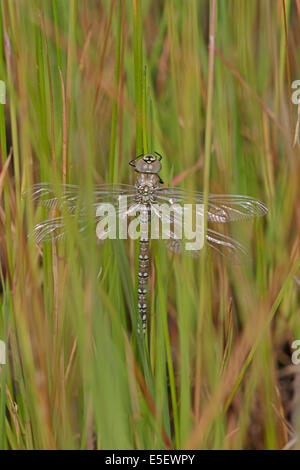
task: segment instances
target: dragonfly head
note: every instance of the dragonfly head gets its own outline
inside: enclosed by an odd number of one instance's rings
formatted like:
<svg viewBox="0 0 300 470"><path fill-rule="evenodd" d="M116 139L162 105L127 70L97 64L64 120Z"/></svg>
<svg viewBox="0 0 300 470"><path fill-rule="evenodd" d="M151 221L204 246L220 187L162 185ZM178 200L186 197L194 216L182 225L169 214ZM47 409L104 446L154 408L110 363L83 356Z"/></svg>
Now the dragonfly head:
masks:
<svg viewBox="0 0 300 470"><path fill-rule="evenodd" d="M156 174L160 172L162 167L161 163L160 162L162 158L162 156L156 152L154 153L156 154L145 154L140 155L131 161L129 164L134 167L136 172L143 173L149 173Z"/></svg>

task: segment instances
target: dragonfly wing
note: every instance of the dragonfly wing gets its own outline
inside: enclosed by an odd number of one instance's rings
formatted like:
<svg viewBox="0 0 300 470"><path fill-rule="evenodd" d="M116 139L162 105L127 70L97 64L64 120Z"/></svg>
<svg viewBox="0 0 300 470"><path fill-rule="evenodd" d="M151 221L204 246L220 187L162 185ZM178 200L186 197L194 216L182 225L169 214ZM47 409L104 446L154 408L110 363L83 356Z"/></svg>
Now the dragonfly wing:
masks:
<svg viewBox="0 0 300 470"><path fill-rule="evenodd" d="M174 239L170 238L172 239L166 240L166 245L168 250L176 254L182 255L181 254L189 256L193 258L196 258L200 256L201 250L187 250L185 247L185 243L182 242L182 240Z"/></svg>
<svg viewBox="0 0 300 470"><path fill-rule="evenodd" d="M30 197L32 201L36 202L41 205L49 209L52 209L65 207L72 212L79 207L84 210L86 203L83 197L83 192L80 186L68 184L55 186L49 183L41 183L34 185L22 194L26 197ZM119 203L119 198L126 196L130 202L133 200L136 192L135 187L131 185L121 184L111 185L95 185L93 192L93 203L96 206L104 202L109 202L117 206Z"/></svg>
<svg viewBox="0 0 300 470"><path fill-rule="evenodd" d="M268 210L265 204L258 200L249 196L237 195L223 195L209 194L208 199L208 220L212 222L223 223L231 221L238 221L260 216L267 214ZM158 188L156 200L159 204L167 203L172 205L177 204L194 204L199 205L197 210L204 210L200 208L204 201L202 192L187 192L179 188Z"/></svg>
<svg viewBox="0 0 300 470"><path fill-rule="evenodd" d="M208 228L206 236L206 242L210 247L221 255L234 261L239 263L248 259L248 254L246 250L243 245L236 240L226 235L220 233Z"/></svg>
<svg viewBox="0 0 300 470"><path fill-rule="evenodd" d="M186 245L191 241L184 237L184 228L182 222L182 212L179 207L173 207L174 211L169 212L163 212L159 206L154 205L151 207L152 213L152 226L153 224L153 216L157 217L161 223L157 232L155 238L160 238L164 240L168 249L169 250L177 254L185 254L194 257L198 257L200 254L200 250L186 249L190 245Z"/></svg>
<svg viewBox="0 0 300 470"><path fill-rule="evenodd" d="M77 230L82 233L89 226L88 217L87 203L84 198L84 192L79 186L68 184L55 186L49 183L41 183L34 185L23 194L25 198L29 197L33 201L50 211L60 210L64 210L63 214L76 218ZM116 215L120 217L125 217L132 209L134 203L135 193L135 187L131 185L115 184L117 185L98 185L93 188L93 204L95 211L95 223L99 222L102 217L97 217L97 211L101 203L109 203L113 205L116 210ZM42 221L35 226L32 233L37 242L53 240L63 238L69 229L70 224L66 224L64 217L53 217ZM120 205L120 198L126 196L128 202Z"/></svg>
<svg viewBox="0 0 300 470"><path fill-rule="evenodd" d="M34 238L37 243L39 243L42 241L48 241L61 239L65 236L66 230L65 222L63 217L57 217L45 220L44 220L34 226L33 231L29 234L29 238Z"/></svg>
<svg viewBox="0 0 300 470"><path fill-rule="evenodd" d="M86 230L88 226L91 226L86 212L82 212L78 217L73 213L68 214L69 221L69 225L66 221L66 217L62 216L50 218L42 221L35 225L29 236L35 239L37 243L44 241L58 240L64 238L71 229L75 229L82 234ZM116 216L120 218L124 218L137 215L136 214L139 210L139 204L135 203L131 203L126 207L116 210ZM102 235L100 238L97 229L97 224L103 220L106 216L106 214L101 215L96 215L94 220L95 224L95 233L100 239L107 238L114 227L110 224L101 231ZM75 225L73 227L73 220Z"/></svg>
<svg viewBox="0 0 300 470"><path fill-rule="evenodd" d="M248 254L244 247L238 242L232 238L224 235L218 232L208 229L206 237L206 243L212 250L220 255L226 259L236 264L240 264L246 262L249 258ZM170 238L165 241L167 246L168 250L176 254L182 254L190 256L196 258L200 256L202 250L187 250L185 241L172 238L172 233Z"/></svg>
<svg viewBox="0 0 300 470"><path fill-rule="evenodd" d="M152 208L153 213L162 220L164 218L166 225L161 224L160 231L160 238L166 239L166 244L169 250L178 254L186 254L193 257L197 257L200 255L201 249L191 249L190 241L194 242L194 240L189 240L184 237L184 227L182 227L182 220L180 211L170 212L169 217L167 213L162 214L162 212L158 206ZM214 230L208 228L206 232L206 244L223 256L236 262L244 261L248 256L244 247L236 240L228 236ZM175 230L175 226L179 228L181 223L181 232Z"/></svg>

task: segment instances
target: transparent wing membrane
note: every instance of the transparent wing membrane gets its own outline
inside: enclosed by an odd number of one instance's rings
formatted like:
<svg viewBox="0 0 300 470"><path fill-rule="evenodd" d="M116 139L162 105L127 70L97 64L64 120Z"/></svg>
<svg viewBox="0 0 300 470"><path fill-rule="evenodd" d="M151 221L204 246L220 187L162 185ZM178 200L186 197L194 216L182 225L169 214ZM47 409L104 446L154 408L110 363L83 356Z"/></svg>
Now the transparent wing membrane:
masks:
<svg viewBox="0 0 300 470"><path fill-rule="evenodd" d="M208 220L213 222L224 223L231 221L237 221L265 215L268 211L267 206L257 199L242 195L223 195L209 194L208 199ZM27 191L25 195L30 197L35 201L49 209L60 207L65 205L71 210L75 209L78 204L84 204L84 201L80 200L80 190L79 186L67 184L58 186L59 194L56 194L53 185L46 183L41 183L33 186L31 191ZM159 204L169 204L172 206L175 204L203 204L203 193L199 192L187 192L179 188L158 188L156 191L156 202ZM94 204L96 205L102 202L110 202L116 205L118 203L120 196L127 196L129 200L134 199L136 192L134 185L120 184L114 185L96 185L93 192L94 200Z"/></svg>
<svg viewBox="0 0 300 470"><path fill-rule="evenodd" d="M208 199L208 221L220 223L225 223L231 221L238 221L260 216L264 216L268 211L267 207L260 201L254 198L248 196L238 195L221 195L209 194ZM181 204L186 204L190 203L199 204L203 204L203 193L199 192L187 192L178 188L158 188L156 199L158 203Z"/></svg>
<svg viewBox="0 0 300 470"><path fill-rule="evenodd" d="M64 237L72 224L67 224L63 215L67 212L68 216L76 218L76 227L79 232L84 232L89 224L87 220L88 212L84 192L79 186L67 184L55 187L47 182L35 185L24 194L33 201L51 211L59 211L59 215L42 221L35 226L32 234L37 242L60 239ZM187 192L179 188L158 188L155 193L155 203L151 204L152 214L156 215L161 222L163 218L160 204L169 207L169 215L164 214L164 221L169 218L170 227L167 231L161 224L159 238L167 239L166 242L168 249L175 253L186 253L194 257L200 255L200 250L187 250L184 238L178 239L178 229L182 223L182 211L184 204L193 204L193 214L203 216L203 192ZM259 200L247 196L237 195L224 195L208 194L208 222L225 223L232 221L238 221L265 215L269 209ZM136 201L136 188L132 185L123 184L109 185L95 185L93 193L93 207L95 211L94 221L95 225L104 218L98 214L97 209L101 203L110 203L114 206L117 217L123 219L141 215L145 212L145 207ZM228 236L208 228L206 232L206 242L215 252L230 258L244 258L246 254L244 247L237 241ZM127 206L120 205L120 196L127 196ZM184 230L181 226L181 234L184 235Z"/></svg>
<svg viewBox="0 0 300 470"><path fill-rule="evenodd" d="M244 260L248 257L247 252L242 244L230 237L214 230L208 228L206 232L206 238L205 238L207 245L211 247L214 251L227 258L235 261ZM186 254L195 258L199 256L202 250L187 249L187 244L191 240L184 238L184 228L182 225L182 220L179 213L176 211L174 212L170 212L169 223L170 221L170 226L174 228L177 224L177 228L181 226L182 237L179 239L175 230L166 230L162 227L161 235L166 241L167 248L171 251L177 254ZM162 214L158 209L154 209L156 215L162 220ZM163 215L166 219L166 214Z"/></svg>
<svg viewBox="0 0 300 470"><path fill-rule="evenodd" d="M40 183L32 186L31 190L25 191L24 196L29 198L48 209L52 209L66 207L71 211L75 210L78 206L84 206L86 201L82 197L82 192L79 186L67 184L58 186L56 192L54 186L48 183ZM120 196L127 196L129 200L135 197L135 189L133 185L119 184L117 185L96 185L93 192L93 203L96 207L99 203L106 202L110 202L115 205L117 205Z"/></svg>
<svg viewBox="0 0 300 470"><path fill-rule="evenodd" d="M206 242L209 247L216 253L229 260L235 263L239 263L247 261L249 258L248 254L244 247L238 242L232 238L215 231L208 229L206 237ZM169 240L165 240L168 250L176 254L182 254L190 256L195 258L200 257L201 251L193 250L186 250L184 241L176 239L171 237Z"/></svg>
<svg viewBox="0 0 300 470"><path fill-rule="evenodd" d="M63 217L56 217L49 219L45 220L35 225L33 231L29 235L30 238L34 238L37 243L41 243L43 241L47 241L56 240L60 239L64 237L66 233L66 227L65 222Z"/></svg>

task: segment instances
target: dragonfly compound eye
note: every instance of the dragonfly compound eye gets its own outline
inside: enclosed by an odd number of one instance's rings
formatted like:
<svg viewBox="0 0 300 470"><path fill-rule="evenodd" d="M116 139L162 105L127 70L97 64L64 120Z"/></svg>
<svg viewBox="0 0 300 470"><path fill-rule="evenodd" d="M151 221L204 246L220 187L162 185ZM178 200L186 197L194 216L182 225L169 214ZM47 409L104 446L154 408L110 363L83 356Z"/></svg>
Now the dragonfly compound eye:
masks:
<svg viewBox="0 0 300 470"><path fill-rule="evenodd" d="M154 174L158 173L161 169L161 164L160 162L155 156L151 155L147 155L142 159L137 161L135 166L135 170L140 173L150 173Z"/></svg>

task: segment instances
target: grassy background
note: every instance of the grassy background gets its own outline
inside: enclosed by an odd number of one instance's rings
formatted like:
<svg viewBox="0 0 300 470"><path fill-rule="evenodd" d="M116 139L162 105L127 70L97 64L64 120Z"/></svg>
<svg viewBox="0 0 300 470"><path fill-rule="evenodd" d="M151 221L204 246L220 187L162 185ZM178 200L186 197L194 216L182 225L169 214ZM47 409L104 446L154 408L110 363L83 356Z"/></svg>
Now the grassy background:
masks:
<svg viewBox="0 0 300 470"><path fill-rule="evenodd" d="M291 80L300 79L299 41L300 0L188 0L67 0L2 0L0 8L0 78L7 83L7 105L0 105L0 257L0 338L7 342L8 363L0 370L0 448L25 449L159 449L176 448L227 449L299 447L300 416L299 397L299 367L291 364L291 342L300 338L299 286L293 275L300 277L299 239L300 223L299 200L300 165L298 140L293 147L297 115L296 105L291 104ZM25 235L46 213L21 198L22 191L36 181L71 182L81 185L83 198L91 202L93 184L107 182L134 183L134 175L127 162L142 150L163 152L163 181L208 192L246 194L260 198L270 207L266 220L232 224L231 233L248 247L252 260L244 265L232 265L222 258L196 260L170 256L163 243L153 243L153 267L149 345L135 337L136 248L134 242L106 242L104 246L97 245L91 212L85 239L79 234L72 220L66 221L70 233L65 241L38 246ZM210 36L214 36L215 48L208 46Z"/></svg>

